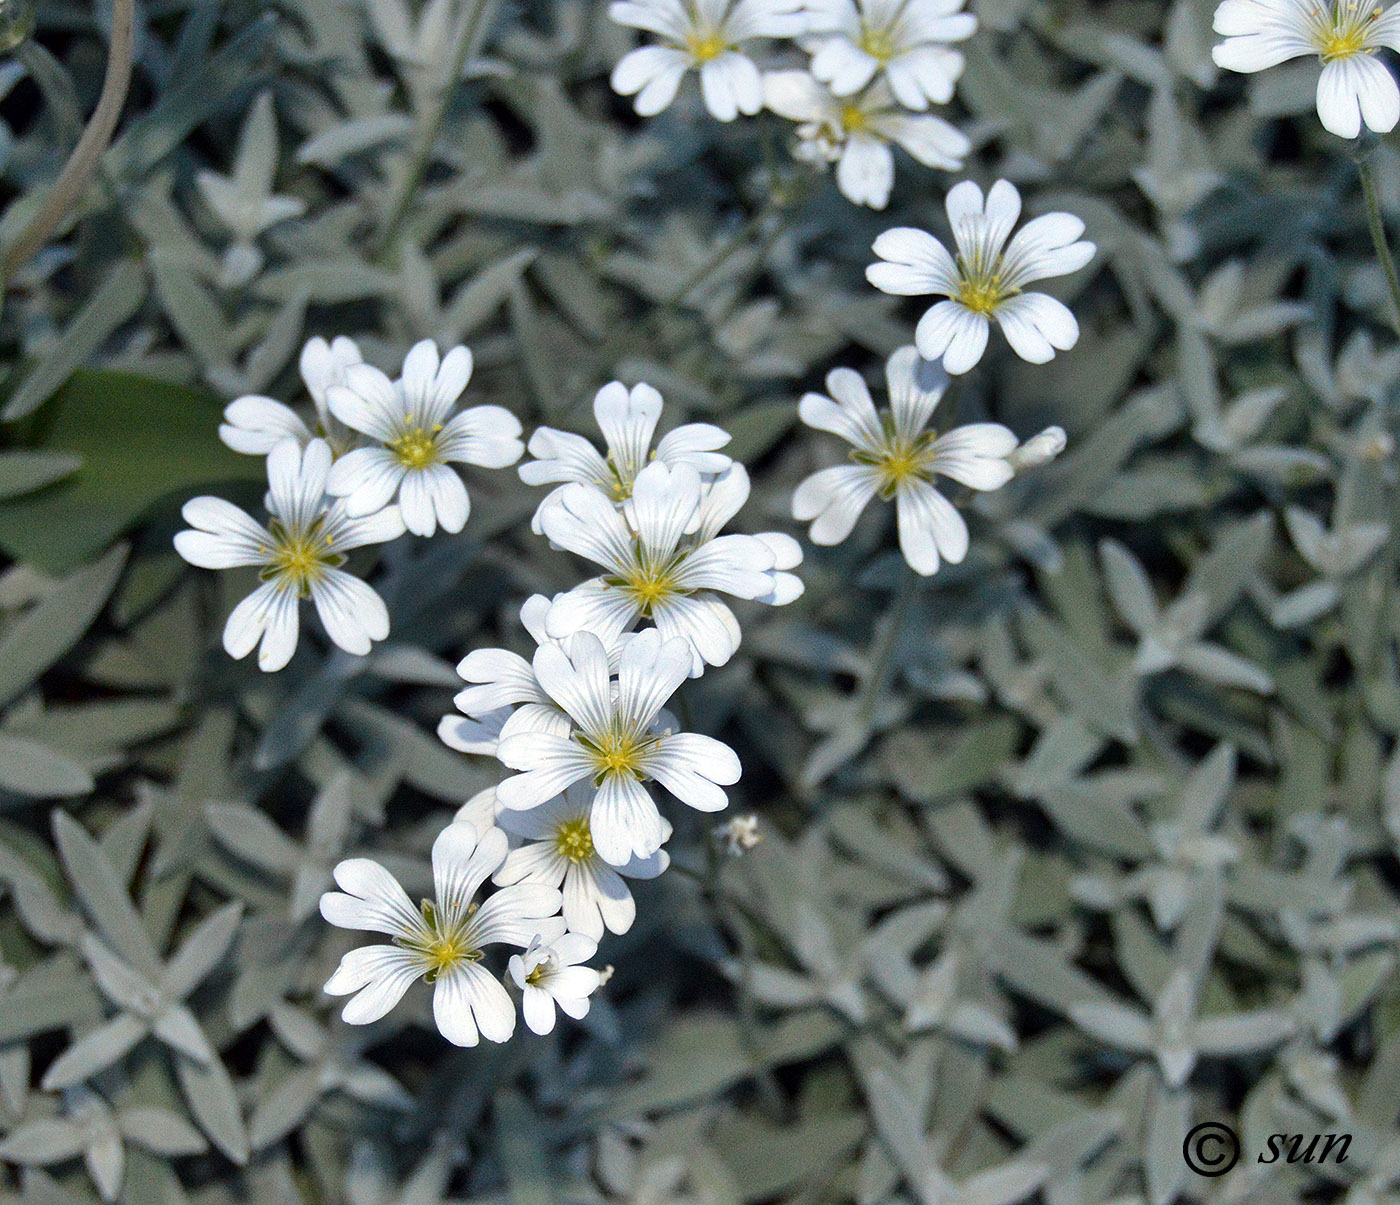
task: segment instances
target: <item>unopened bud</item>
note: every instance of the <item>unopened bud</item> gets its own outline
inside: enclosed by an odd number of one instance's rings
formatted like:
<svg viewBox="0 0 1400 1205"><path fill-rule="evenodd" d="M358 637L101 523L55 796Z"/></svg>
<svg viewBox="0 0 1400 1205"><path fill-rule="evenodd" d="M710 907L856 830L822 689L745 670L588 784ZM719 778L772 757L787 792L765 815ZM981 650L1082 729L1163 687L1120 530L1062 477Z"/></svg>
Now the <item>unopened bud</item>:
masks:
<svg viewBox="0 0 1400 1205"><path fill-rule="evenodd" d="M1006 458L1016 472L1026 469L1038 467L1055 459L1066 448L1067 438L1065 431L1057 426L1051 426L1020 445Z"/></svg>

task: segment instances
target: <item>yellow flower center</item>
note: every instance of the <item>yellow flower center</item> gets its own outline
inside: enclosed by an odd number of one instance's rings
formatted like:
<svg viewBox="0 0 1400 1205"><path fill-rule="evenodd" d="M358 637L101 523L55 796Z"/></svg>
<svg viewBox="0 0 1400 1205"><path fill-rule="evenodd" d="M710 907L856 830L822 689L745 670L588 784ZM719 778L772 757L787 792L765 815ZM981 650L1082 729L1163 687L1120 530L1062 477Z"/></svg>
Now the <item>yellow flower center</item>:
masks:
<svg viewBox="0 0 1400 1205"><path fill-rule="evenodd" d="M693 33L686 38L687 49L696 62L703 63L713 60L730 48L730 43L720 32L716 31L705 34Z"/></svg>
<svg viewBox="0 0 1400 1205"><path fill-rule="evenodd" d="M259 552L270 558L259 573L263 581L276 581L282 589L295 592L299 598L309 597L313 585L321 579L327 567L337 567L346 561L344 555L332 551L332 537L323 534L323 525L320 519L304 532L291 532L279 521L275 519L268 524L275 543L272 547L259 546Z"/></svg>
<svg viewBox="0 0 1400 1205"><path fill-rule="evenodd" d="M954 299L970 310L985 315L990 315L1009 298L1015 295L1021 290L1005 287L998 271L990 274L964 273L956 295Z"/></svg>
<svg viewBox="0 0 1400 1205"><path fill-rule="evenodd" d="M895 51L894 37L889 30L865 27L858 43L859 48L882 64L886 64L894 57Z"/></svg>
<svg viewBox="0 0 1400 1205"><path fill-rule="evenodd" d="M431 432L416 427L407 431L389 445L401 464L412 470L421 470L439 461L439 453L435 436L442 428L439 423Z"/></svg>
<svg viewBox="0 0 1400 1205"><path fill-rule="evenodd" d="M681 556L659 563L652 563L639 552L637 558L624 574L605 577L605 584L623 591L634 600L642 617L650 617L655 607L674 597L687 595L691 592L678 586L675 575Z"/></svg>
<svg viewBox="0 0 1400 1205"><path fill-rule="evenodd" d="M575 738L590 754L594 767L594 786L600 785L608 777L629 775L638 780L645 778L640 765L645 755L655 742L653 738L642 738L630 732L615 732L593 739L578 733ZM588 838L591 848L591 833Z"/></svg>
<svg viewBox="0 0 1400 1205"><path fill-rule="evenodd" d="M869 127L868 115L858 106L854 104L847 104L842 107L840 117L843 130L848 133L862 131Z"/></svg>
<svg viewBox="0 0 1400 1205"><path fill-rule="evenodd" d="M530 986L539 987L549 974L551 960L547 959L533 969L526 977L526 983Z"/></svg>
<svg viewBox="0 0 1400 1205"><path fill-rule="evenodd" d="M873 467L878 471L880 496L887 501L894 498L901 486L912 480L930 481L932 476L928 467L933 457L933 446L937 432L927 432L912 440L899 437L888 419L885 424L885 440L878 452L856 451L851 453L851 459L857 463Z"/></svg>
<svg viewBox="0 0 1400 1205"><path fill-rule="evenodd" d="M1321 58L1327 63L1361 54L1373 54L1377 48L1371 40L1372 26L1382 15L1382 9L1366 0L1339 0L1325 13L1320 7L1312 12L1313 39Z"/></svg>
<svg viewBox="0 0 1400 1205"><path fill-rule="evenodd" d="M595 853L588 818L580 818L575 820L564 822L556 829L555 842L559 853L570 862L576 865L591 859Z"/></svg>
<svg viewBox="0 0 1400 1205"><path fill-rule="evenodd" d="M420 906L424 924L424 932L412 936L394 937L394 943L419 955L425 965L425 981L432 984L443 974L461 965L481 961L484 952L470 940L466 923L476 910L476 905L472 904L451 929L445 926L434 903L423 899Z"/></svg>

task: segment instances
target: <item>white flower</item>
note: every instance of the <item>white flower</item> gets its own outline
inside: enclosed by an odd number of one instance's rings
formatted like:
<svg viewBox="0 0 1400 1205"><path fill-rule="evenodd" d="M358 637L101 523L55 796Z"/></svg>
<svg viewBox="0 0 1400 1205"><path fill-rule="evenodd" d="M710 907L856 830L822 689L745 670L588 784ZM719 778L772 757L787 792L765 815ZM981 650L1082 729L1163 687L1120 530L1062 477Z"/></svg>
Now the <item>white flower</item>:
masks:
<svg viewBox="0 0 1400 1205"><path fill-rule="evenodd" d="M959 169L972 144L961 132L941 118L930 115L911 115L900 109L887 85L881 80L857 96L839 97L804 70L772 71L763 76L766 107L781 116L799 122L797 157L820 163L836 162L836 181L842 194L854 203L882 210L888 202L894 179L894 157L889 143L896 143L925 166L954 170Z"/></svg>
<svg viewBox="0 0 1400 1205"><path fill-rule="evenodd" d="M600 941L605 930L618 934L627 933L636 918L636 905L622 877L653 879L669 867L669 855L661 849L646 857L633 857L615 868L604 862L595 849L590 824L594 792L590 784L582 782L570 786L563 794L527 812L501 810L498 822L507 833L528 839L528 843L512 851L492 881L504 885L525 881L563 888L563 915L570 931ZM663 818L663 840L669 836L670 827Z"/></svg>
<svg viewBox="0 0 1400 1205"><path fill-rule="evenodd" d="M1374 57L1383 46L1400 51L1400 7L1384 8L1374 0L1224 0L1216 10L1213 29L1227 39L1212 50L1215 63L1225 69L1251 74L1299 57L1317 55L1323 64L1316 95L1317 110L1324 128L1338 136L1352 139L1360 135L1362 123L1377 133L1389 133L1400 121L1400 90L1390 72Z"/></svg>
<svg viewBox="0 0 1400 1205"><path fill-rule="evenodd" d="M934 364L920 359L915 347L904 347L891 355L886 370L890 407L885 415L877 414L865 381L852 369L838 368L827 375L829 397L809 392L800 402L800 416L807 425L834 433L853 445L852 464L824 469L803 480L793 495L793 514L799 521L813 520L809 538L818 545L834 545L845 539L868 503L876 496L895 501L901 550L910 567L925 577L938 571L940 558L954 564L964 559L970 542L965 521L954 507L932 484L938 473L975 490L997 490L1012 478L1014 470L1006 458L1018 447L1015 435L1000 423L978 423L958 427L940 436L925 429L949 380Z"/></svg>
<svg viewBox="0 0 1400 1205"><path fill-rule="evenodd" d="M977 28L977 17L961 11L966 0L806 0L811 25L812 75L839 96L849 96L865 88L881 71L897 101L907 109L924 110L932 103L948 103L964 67L963 55L946 44L970 38Z"/></svg>
<svg viewBox="0 0 1400 1205"><path fill-rule="evenodd" d="M725 851L728 856L738 858L763 842L758 815L751 813L743 816L736 816L727 822L716 826L712 831L713 838Z"/></svg>
<svg viewBox="0 0 1400 1205"><path fill-rule="evenodd" d="M742 768L732 749L711 737L654 726L663 706L690 671L691 651L684 639L663 640L657 632L647 631L635 635L622 650L614 686L603 644L592 632L579 632L569 643L567 652L557 645L542 646L534 656L535 677L573 721L573 732L566 736L550 731L525 731L501 741L497 756L508 766L521 772L496 787L499 806L522 811L538 807L575 783L590 780L597 789L589 816L591 839L598 854L613 867L626 865L632 858L648 858L660 849L668 830L644 782L654 778L681 801L701 811L720 811L729 803L722 786L737 783Z"/></svg>
<svg viewBox="0 0 1400 1205"><path fill-rule="evenodd" d="M509 649L489 648L473 650L457 665L457 674L470 685L455 696L454 702L463 715L448 715L439 722L438 734L445 744L464 753L495 755L500 739L522 729L546 729L569 734L570 724L567 714L556 706L536 679L531 663ZM552 604L544 595L533 595L525 601L520 610L521 622L539 646L550 642L545 627L545 617ZM610 650L610 660L615 660L615 648Z"/></svg>
<svg viewBox="0 0 1400 1205"><path fill-rule="evenodd" d="M757 66L739 47L751 38L789 38L804 32L808 24L801 10L802 0L617 0L607 10L613 21L659 35L664 45L638 47L618 62L611 75L611 86L621 95L636 95L635 108L638 115L653 116L670 106L686 70L698 69L706 109L720 121L731 121L740 113L755 115L763 105L762 81Z"/></svg>
<svg viewBox="0 0 1400 1205"><path fill-rule="evenodd" d="M637 474L632 495L621 514L607 497L591 486L567 485L540 521L551 542L601 565L607 572L556 598L546 617L547 633L557 639L588 630L610 645L639 618L650 619L664 638L683 637L692 648L692 676L728 661L740 644L739 622L714 591L776 605L789 603L801 593L801 582L787 571L800 562L801 549L791 537L776 532L761 535L717 534L748 498L749 484L743 465L733 464L705 490L693 466L653 463Z"/></svg>
<svg viewBox="0 0 1400 1205"><path fill-rule="evenodd" d="M515 1027L515 1009L504 987L480 965L486 946L498 942L527 948L536 937L551 942L565 933L559 890L540 884L521 884L499 890L479 906L473 900L479 888L505 859L509 841L500 829L489 828L479 837L473 825L458 821L447 826L433 843L432 864L436 899L415 908L399 883L380 865L368 859L349 859L334 867L334 880L344 891L323 894L320 906L323 919L340 927L390 934L394 942L358 948L347 953L323 990L332 995L354 994L341 1015L348 1024L368 1024L385 1016L419 976L434 984L434 1015L441 1034L457 1046L476 1046L479 1033L494 1042L508 1041Z"/></svg>
<svg viewBox="0 0 1400 1205"><path fill-rule="evenodd" d="M508 966L510 975L522 992L522 1012L527 1025L535 1034L549 1034L555 1026L555 1006L575 1020L583 1018L590 1009L590 996L602 983L600 972L593 968L577 965L594 956L598 947L595 940L582 934L571 932L557 939L551 944L535 940L523 955L511 955Z"/></svg>
<svg viewBox="0 0 1400 1205"><path fill-rule="evenodd" d="M1095 253L1095 244L1078 240L1085 223L1069 213L1051 213L1030 221L1006 244L1021 212L1021 198L1015 186L1001 179L985 197L975 182L962 181L949 192L945 205L957 247L956 261L940 242L924 231L907 227L888 230L877 238L873 248L882 261L866 268L867 279L878 289L895 295L942 295L950 298L929 308L918 324L915 339L922 357L942 361L945 369L954 376L968 371L981 359L989 337L989 320L995 317L1016 354L1032 363L1044 363L1076 344L1080 332L1074 316L1061 302L1039 292L1023 293L1024 286L1035 280L1071 274L1086 265Z"/></svg>
<svg viewBox="0 0 1400 1205"><path fill-rule="evenodd" d="M576 482L596 486L619 503L630 498L636 475L653 459L673 467L687 463L703 476L720 473L732 463L728 456L716 450L730 442L730 435L717 426L701 423L680 425L662 438L652 452L652 439L664 405L661 393L643 382L629 390L616 380L602 387L594 397L593 413L606 442L606 456L600 454L585 437L545 426L534 431L527 449L534 459L519 465L519 477L529 485ZM540 514L559 497L559 488L543 499L532 521L532 529L540 535Z"/></svg>
<svg viewBox="0 0 1400 1205"><path fill-rule="evenodd" d="M333 463L330 449L324 440L313 440L303 449L289 437L275 445L268 457L270 519L266 528L235 505L217 497L200 496L184 504L182 516L193 527L174 536L175 549L188 562L210 570L259 565L264 583L231 612L222 635L225 650L237 660L261 643L258 667L271 673L289 662L297 645L300 601L310 597L329 636L342 650L361 655L370 652L371 642L387 638L390 620L384 603L371 587L340 568L349 549L392 540L403 534L404 525L397 507L387 507L365 516L351 517L343 501L329 499L324 489Z"/></svg>
<svg viewBox="0 0 1400 1205"><path fill-rule="evenodd" d="M317 431L313 432L291 407L264 396L250 395L237 398L224 409L225 422L218 427L221 440L235 452L265 456L282 439L292 437L303 447L319 434L326 438L335 454L344 454L358 439L329 412L326 395L331 384L344 384L346 368L363 361L360 349L351 339L342 336L330 343L318 336L306 342L300 357L300 372L315 407Z"/></svg>
<svg viewBox="0 0 1400 1205"><path fill-rule="evenodd" d="M372 437L376 445L350 451L334 463L329 482L330 492L346 497L351 513L362 514L378 509L397 495L407 529L416 534L431 537L439 523L448 533L463 530L471 505L461 477L448 466L453 462L498 469L516 463L523 451L520 422L507 410L490 404L452 412L472 373L472 355L466 347L454 347L440 360L436 343L425 339L412 348L405 359L400 380L394 382L373 366L361 364L346 368L344 384L332 385L327 392L331 411L349 427Z"/></svg>

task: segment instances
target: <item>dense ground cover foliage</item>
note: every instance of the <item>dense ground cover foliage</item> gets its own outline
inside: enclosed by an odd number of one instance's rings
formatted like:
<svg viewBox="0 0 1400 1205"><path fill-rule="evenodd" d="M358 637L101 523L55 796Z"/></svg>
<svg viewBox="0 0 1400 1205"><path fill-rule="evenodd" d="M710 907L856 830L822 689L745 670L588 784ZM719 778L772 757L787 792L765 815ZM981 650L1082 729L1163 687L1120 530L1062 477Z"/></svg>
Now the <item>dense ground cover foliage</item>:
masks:
<svg viewBox="0 0 1400 1205"><path fill-rule="evenodd" d="M1343 0L864 0L278 0L3 1L0 73L0 345L0 1201L777 1204L1397 1201L1400 1190L1400 649L1397 312L1376 235L1400 216L1395 10ZM1222 1177L1192 1172L1182 1144L1205 1121L1237 1130L1244 1157ZM1257 1162L1271 1134L1349 1133L1345 1162Z"/></svg>

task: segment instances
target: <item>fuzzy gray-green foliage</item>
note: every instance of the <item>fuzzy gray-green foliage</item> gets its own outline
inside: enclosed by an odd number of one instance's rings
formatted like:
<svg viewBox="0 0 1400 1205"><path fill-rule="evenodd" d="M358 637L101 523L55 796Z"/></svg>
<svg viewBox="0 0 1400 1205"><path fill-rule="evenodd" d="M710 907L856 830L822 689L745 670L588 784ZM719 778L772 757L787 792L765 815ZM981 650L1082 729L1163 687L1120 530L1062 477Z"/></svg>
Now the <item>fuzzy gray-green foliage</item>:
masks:
<svg viewBox="0 0 1400 1205"><path fill-rule="evenodd" d="M247 580L188 569L170 549L178 502L207 485L254 504L261 464L219 448L220 405L241 392L300 399L295 354L307 336L348 334L387 368L419 337L471 344L478 364L468 400L505 404L525 421L588 429L591 392L614 375L659 386L669 414L724 424L756 484L740 525L787 528L792 487L835 451L796 422L796 399L838 363L877 373L922 310L864 284L873 236L900 223L940 231L948 177L901 158L891 210L872 215L787 158L781 122L710 120L690 80L672 110L644 123L607 89L607 70L633 42L593 0L487 3L424 179L394 219L410 148L437 106L446 34L401 0L142 0L134 93L96 181L58 239L11 282L2 319L8 402L0 463L0 708L0 1200L161 1202L863 1203L1396 1200L1400 1051L1395 842L1400 839L1400 615L1393 418L1400 369L1348 150L1317 126L1307 67L1220 79L1209 57L1213 0L986 0L952 115L979 145L967 174L1020 183L1030 210L1079 213L1101 253L1063 289L1085 332L1076 350L1035 368L997 347L943 404L962 420L993 416L1026 437L1055 422L1071 440L1061 459L970 505L973 553L911 593L880 507L841 548L807 551L805 597L781 611L746 610L740 654L683 691L694 728L733 743L746 767L732 807L760 815L765 841L740 859L718 853L702 816L679 817L674 871L638 887L638 924L599 952L616 970L584 1024L464 1052L438 1039L422 990L368 1030L346 1027L319 988L355 937L324 925L313 903L345 853L376 856L422 891L432 836L500 767L448 751L433 735L468 649L525 642L514 612L526 594L569 588L583 572L527 530L535 495L506 472L474 475L468 530L356 560L391 602L392 640L360 660L308 639L275 677L224 657L217 633ZM13 238L73 143L100 86L109 4L40 3L35 37L0 66L0 158ZM1246 1159L1219 1181L1188 1172L1181 1138L1208 1119L1239 1129ZM1344 1165L1255 1164L1268 1133L1351 1132ZM1400 209L1400 158L1374 151L1386 206Z"/></svg>

